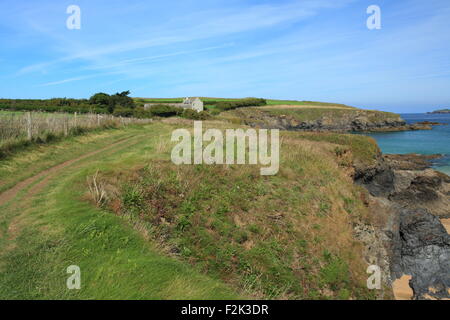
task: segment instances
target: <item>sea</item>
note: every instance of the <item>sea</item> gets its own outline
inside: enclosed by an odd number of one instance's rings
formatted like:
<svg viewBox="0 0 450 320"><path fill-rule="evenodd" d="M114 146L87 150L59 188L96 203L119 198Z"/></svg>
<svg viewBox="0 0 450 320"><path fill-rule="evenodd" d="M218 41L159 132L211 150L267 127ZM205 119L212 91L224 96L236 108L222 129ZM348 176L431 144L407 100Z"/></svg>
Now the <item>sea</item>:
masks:
<svg viewBox="0 0 450 320"><path fill-rule="evenodd" d="M448 124L444 125L433 126L433 130L405 131L399 132L371 133L367 134L375 139L384 154L405 154L412 153L429 155L432 154L441 154L442 157L433 161L433 166L435 169L450 175L450 114L401 114L402 118L409 123L413 123L423 121L430 121Z"/></svg>

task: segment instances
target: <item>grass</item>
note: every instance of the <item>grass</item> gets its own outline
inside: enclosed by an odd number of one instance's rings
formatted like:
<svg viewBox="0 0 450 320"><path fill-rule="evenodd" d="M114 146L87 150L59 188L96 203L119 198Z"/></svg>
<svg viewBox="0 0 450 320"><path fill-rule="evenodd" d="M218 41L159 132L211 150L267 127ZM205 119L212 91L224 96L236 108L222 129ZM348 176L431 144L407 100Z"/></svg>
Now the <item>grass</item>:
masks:
<svg viewBox="0 0 450 320"><path fill-rule="evenodd" d="M70 136L79 135L89 131L105 129L137 123L145 123L150 120L134 119L130 118L124 119L103 115L85 114L76 116L71 114L57 113L47 113L35 112L31 113L19 112L6 112L4 111L0 113L0 159L7 157L21 149L25 149L33 145L50 143Z"/></svg>
<svg viewBox="0 0 450 320"><path fill-rule="evenodd" d="M377 159L381 152L375 140L372 138L366 136L351 134L345 134L326 132L298 132L294 133L285 133L288 134L292 134L303 139L306 139L310 141L327 142L337 145L334 149L337 156L340 157L341 161L348 161L343 164L349 164L359 166L373 166L377 161ZM347 152L351 153L351 159L346 159L345 156Z"/></svg>
<svg viewBox="0 0 450 320"><path fill-rule="evenodd" d="M279 176L261 178L256 167L236 166L176 166L166 159L146 163L134 170L117 173L103 172L103 182L107 189L114 190L107 206L116 214L123 217L146 237L158 243L164 251L194 266L201 272L222 280L239 291L256 298L275 299L304 299L352 297L357 298L372 298L372 294L365 288L365 269L361 255L361 247L352 238L352 222L367 218L367 212L360 198L361 189L357 188L341 168L335 144L311 142L296 134L287 134L283 139L282 162ZM350 134L346 139L353 139Z"/></svg>
<svg viewBox="0 0 450 320"><path fill-rule="evenodd" d="M152 243L147 241L125 224L121 218L97 209L84 200L86 192L85 178L95 170L108 170L112 166L122 168L144 158L149 159L159 140L159 135L169 132L170 126L163 127L155 125L141 128L129 128L116 134L116 139L132 134L144 135L138 144L118 150L119 156L112 153L85 160L76 166L63 172L39 195L30 199L24 194L20 195L23 199L1 209L2 213L0 228L3 235L0 244L2 254L0 272L0 298L5 299L145 299L227 299L240 297L218 280L203 275L190 266L170 258L159 252ZM67 291L65 284L67 277L66 268L73 264L80 266L82 274L82 290ZM16 239L7 239L8 230L7 225L19 225L20 232ZM98 148L108 144L107 137L91 140L89 147ZM63 149L52 158L56 163L66 158L68 150Z"/></svg>
<svg viewBox="0 0 450 320"><path fill-rule="evenodd" d="M241 108L223 112L215 118L237 124L245 124L262 128L271 128L281 126L299 126L304 123L307 125L315 125L319 127L328 127L335 128L336 131L341 131L352 127L354 121L358 121L382 127L388 122L401 121L401 117L397 114L371 110L366 110L336 105L329 106L299 105L267 105L269 106Z"/></svg>
<svg viewBox="0 0 450 320"><path fill-rule="evenodd" d="M323 102L307 101L287 100L278 100L271 99L267 100L267 105L285 105L306 106L318 106L323 107L332 106L336 107L353 108L351 107L343 104L331 103Z"/></svg>
<svg viewBox="0 0 450 320"><path fill-rule="evenodd" d="M140 131L139 127L131 126L127 128L117 128L109 130L93 131L88 134L79 136L70 136L63 140L57 141L53 144L41 144L31 145L27 148L18 150L11 156L0 161L0 193L11 187L16 183L53 166L57 163L61 163L89 152L97 150L99 146L103 144L107 145L121 139L128 138Z"/></svg>
<svg viewBox="0 0 450 320"><path fill-rule="evenodd" d="M55 176L41 192L31 197L25 190L11 203L1 208L0 225L0 298L43 299L226 299L243 298L292 299L372 299L375 295L365 287L366 276L361 244L353 239L352 223L368 220L367 209L361 199L363 190L354 185L347 171L355 159L366 156L363 150L352 150L370 138L353 135L317 135L295 132L283 133L280 172L276 177L259 176L259 166L174 166L170 160L170 134L174 128L192 126L190 121L172 119L144 126L134 126L69 139L50 146L40 146L29 152L16 155L0 163L0 188L5 188L45 168L122 139L132 137L132 141L114 150L83 160ZM86 179L97 173L107 200L101 208L96 208L91 199ZM66 268L73 264L80 266L82 274L82 290L66 290ZM224 128L230 124L204 121L204 126Z"/></svg>
<svg viewBox="0 0 450 320"><path fill-rule="evenodd" d="M269 107L240 109L238 110L244 112L247 114L251 114L257 112L263 112L271 115L280 116L289 116L300 121L314 121L320 119L327 118L332 120L341 119L356 114L367 117L369 121L379 122L391 118L397 119L400 117L393 113L376 111L347 108L334 108L326 106L318 108L314 107L296 108L271 108Z"/></svg>
<svg viewBox="0 0 450 320"><path fill-rule="evenodd" d="M345 105L341 104L321 102L305 101L291 100L287 100L267 99L267 105L304 105L327 106L335 106L350 107ZM149 103L152 102L159 103L157 102L175 103L183 101L184 97L180 97L178 98L134 98L135 101L145 102ZM237 101L244 98L224 98L204 97L200 97L201 100L205 102L212 101Z"/></svg>

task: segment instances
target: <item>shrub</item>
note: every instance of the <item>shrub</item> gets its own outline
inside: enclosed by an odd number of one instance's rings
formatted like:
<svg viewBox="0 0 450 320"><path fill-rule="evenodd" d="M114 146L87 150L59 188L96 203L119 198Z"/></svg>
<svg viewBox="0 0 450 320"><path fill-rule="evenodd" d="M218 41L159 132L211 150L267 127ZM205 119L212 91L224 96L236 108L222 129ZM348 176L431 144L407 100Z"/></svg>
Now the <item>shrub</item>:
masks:
<svg viewBox="0 0 450 320"><path fill-rule="evenodd" d="M138 107L133 110L133 116L136 118L143 119L147 118L151 118L152 116L152 114L150 110L146 110L142 107Z"/></svg>
<svg viewBox="0 0 450 320"><path fill-rule="evenodd" d="M136 107L132 98L128 96L131 93L128 91L123 91L125 92L117 93L109 97L108 107L108 111L109 113L113 113L115 109L116 108L120 107L128 109L133 109Z"/></svg>
<svg viewBox="0 0 450 320"><path fill-rule="evenodd" d="M113 111L113 115L117 117L121 116L122 117L132 117L134 114L133 109L129 108L118 107Z"/></svg>
<svg viewBox="0 0 450 320"><path fill-rule="evenodd" d="M152 116L163 117L169 117L176 116L180 115L183 111L183 109L176 107L168 105L164 105L163 104L159 105L156 105L152 106L149 110Z"/></svg>
<svg viewBox="0 0 450 320"><path fill-rule="evenodd" d="M109 95L105 93L96 93L89 99L89 103L92 104L97 104L101 105L106 106L109 104L110 95Z"/></svg>
<svg viewBox="0 0 450 320"><path fill-rule="evenodd" d="M262 106L267 104L266 100L265 99L255 98L245 98L247 99L243 99L236 101L222 101L217 103L216 106L219 109L223 111L235 109L245 107L258 106Z"/></svg>
<svg viewBox="0 0 450 320"><path fill-rule="evenodd" d="M196 120L206 120L210 118L210 114L208 112L204 111L198 112L192 109L186 109L182 112L181 116L184 118Z"/></svg>
<svg viewBox="0 0 450 320"><path fill-rule="evenodd" d="M136 106L132 98L128 96L131 92L125 91L111 96L105 93L95 93L89 100L85 99L54 98L45 100L35 99L0 99L0 109L16 111L43 111L47 112L86 113L113 113L116 108L134 109Z"/></svg>

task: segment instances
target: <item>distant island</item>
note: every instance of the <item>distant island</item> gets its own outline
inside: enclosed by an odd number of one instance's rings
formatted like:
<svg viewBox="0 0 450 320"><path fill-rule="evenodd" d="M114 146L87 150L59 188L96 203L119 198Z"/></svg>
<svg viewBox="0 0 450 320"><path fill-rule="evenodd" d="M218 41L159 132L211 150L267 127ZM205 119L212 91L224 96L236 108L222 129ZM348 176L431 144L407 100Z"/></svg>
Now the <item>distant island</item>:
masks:
<svg viewBox="0 0 450 320"><path fill-rule="evenodd" d="M431 112L428 112L428 114L446 114L450 113L450 109L446 108L448 109L442 109Z"/></svg>

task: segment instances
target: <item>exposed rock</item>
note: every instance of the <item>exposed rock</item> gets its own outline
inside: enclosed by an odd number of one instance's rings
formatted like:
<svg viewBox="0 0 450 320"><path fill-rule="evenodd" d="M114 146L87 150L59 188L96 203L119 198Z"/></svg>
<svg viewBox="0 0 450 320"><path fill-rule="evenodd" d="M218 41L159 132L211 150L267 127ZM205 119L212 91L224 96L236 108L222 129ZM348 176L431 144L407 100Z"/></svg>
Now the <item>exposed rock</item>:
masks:
<svg viewBox="0 0 450 320"><path fill-rule="evenodd" d="M269 129L274 129L298 131L321 131L344 132L374 132L397 131L420 130L431 130L433 126L426 124L407 124L406 121L397 116L390 117L379 119L371 119L364 110L350 112L344 116L338 117L323 116L317 119L311 120L300 120L288 115L271 114L267 112L263 112L253 109L251 113L246 110L236 110L234 111L245 124L253 127L257 127Z"/></svg>
<svg viewBox="0 0 450 320"><path fill-rule="evenodd" d="M446 218L450 217L450 178L446 175L431 169L428 169L424 171L396 171L395 174L396 178L394 179L396 192L390 195L389 198L405 207L414 208L422 208L427 209L433 214L441 218Z"/></svg>
<svg viewBox="0 0 450 320"><path fill-rule="evenodd" d="M422 125L447 125L447 123L443 123L431 121L420 121L422 122L417 122L417 124Z"/></svg>
<svg viewBox="0 0 450 320"><path fill-rule="evenodd" d="M427 167L431 166L429 162L438 156L402 155L389 155L380 157L376 166L355 169L355 181L366 187L372 196L370 206L375 222L371 243L376 244L366 248L367 253L385 266L381 268L386 270L387 259L392 281L404 275L412 275L410 285L414 292L414 299L437 299L450 298L450 237L438 218L450 217L450 177ZM361 237L361 230L355 230L359 238L363 241L371 237L370 232ZM387 255L385 260L379 257Z"/></svg>
<svg viewBox="0 0 450 320"><path fill-rule="evenodd" d="M417 299L438 298L436 299L450 298L450 236L446 231L438 218L424 209L418 209L414 210L404 209L400 215L400 231L401 249L400 256L402 273L412 275L410 284L414 292L414 298Z"/></svg>
<svg viewBox="0 0 450 320"><path fill-rule="evenodd" d="M380 158L376 166L356 170L354 179L359 184L365 186L372 195L376 197L384 197L395 202L404 208L422 208L427 209L433 214L441 218L446 218L450 217L450 177L443 173L430 169L424 169L430 166L429 160L437 158L439 156L401 155L387 155Z"/></svg>
<svg viewBox="0 0 450 320"><path fill-rule="evenodd" d="M392 169L397 170L423 170L431 167L430 161L437 159L443 156L438 154L432 155L408 154L386 154L382 156L389 164Z"/></svg>
<svg viewBox="0 0 450 320"><path fill-rule="evenodd" d="M390 256L387 250L386 241L389 241L389 238L386 233L382 232L373 226L364 224L358 224L354 226L355 237L365 245L364 256L365 261L369 265L376 265L380 267L382 271L382 282L387 285L388 285L392 282L390 268Z"/></svg>
<svg viewBox="0 0 450 320"><path fill-rule="evenodd" d="M363 168L359 167L355 168L355 173L354 178L355 182L367 188L371 195L378 197L388 197L394 190L394 179L395 177L394 172L388 164L384 159L385 158L380 157L375 166L367 167Z"/></svg>

